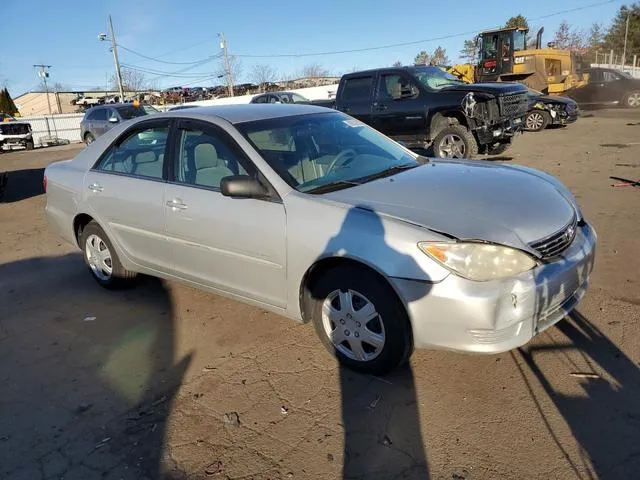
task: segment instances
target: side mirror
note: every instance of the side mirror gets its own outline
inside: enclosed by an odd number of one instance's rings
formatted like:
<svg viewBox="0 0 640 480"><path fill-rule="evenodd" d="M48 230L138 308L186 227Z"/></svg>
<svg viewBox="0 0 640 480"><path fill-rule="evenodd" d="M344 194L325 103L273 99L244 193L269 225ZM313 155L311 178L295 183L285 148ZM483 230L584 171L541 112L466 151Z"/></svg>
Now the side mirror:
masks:
<svg viewBox="0 0 640 480"><path fill-rule="evenodd" d="M249 176L245 175L234 175L232 176L225 177L221 180L220 187L221 193L225 196L236 198L261 198L268 195L268 191L261 183Z"/></svg>
<svg viewBox="0 0 640 480"><path fill-rule="evenodd" d="M117 123L119 122L118 118L114 116L115 117L111 117L107 120L111 123Z"/></svg>

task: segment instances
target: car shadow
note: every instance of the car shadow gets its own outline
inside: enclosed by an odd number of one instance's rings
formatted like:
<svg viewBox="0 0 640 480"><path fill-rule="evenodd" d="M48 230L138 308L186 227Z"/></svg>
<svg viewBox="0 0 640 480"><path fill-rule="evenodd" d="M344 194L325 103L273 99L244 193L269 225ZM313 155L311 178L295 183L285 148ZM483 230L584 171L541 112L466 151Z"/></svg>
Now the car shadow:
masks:
<svg viewBox="0 0 640 480"><path fill-rule="evenodd" d="M636 478L640 467L640 448L638 442L640 435L640 368L627 356L600 330L577 310L555 326L569 342L530 345L518 349L519 355L540 384L568 425L581 450L580 459L573 459L550 425L530 386L522 369L516 362L552 438L571 466L578 478L598 478L603 479ZM575 377L577 385L568 393L554 387L559 374ZM557 364L565 365L570 371L557 371ZM555 368L544 368L554 364ZM512 354L515 361L518 354Z"/></svg>
<svg viewBox="0 0 640 480"><path fill-rule="evenodd" d="M0 421L0 478L158 478L162 476L161 462L167 422L174 397L190 362L190 357L175 359L174 316L171 298L161 280L143 279L134 291L106 291L93 281L79 254L68 254L63 256L33 258L0 265L0 377L3 387Z"/></svg>
<svg viewBox="0 0 640 480"><path fill-rule="evenodd" d="M9 203L21 201L26 199L44 194L43 182L44 168L36 168L32 169L27 169L3 172L3 177L0 181L0 202Z"/></svg>
<svg viewBox="0 0 640 480"><path fill-rule="evenodd" d="M411 366L407 363L383 378L357 373L340 365L341 404L344 429L344 452L343 479L429 478L427 458L421 432L414 377ZM404 265L404 271L417 272L420 268L411 256L397 250L385 242L385 230L382 220L376 213L365 207L354 207L348 211L338 233L330 239L322 256L358 256L354 250L358 244L366 244L366 249L386 258L394 265ZM430 288L429 283L415 282L414 296L406 299L409 303L427 295Z"/></svg>

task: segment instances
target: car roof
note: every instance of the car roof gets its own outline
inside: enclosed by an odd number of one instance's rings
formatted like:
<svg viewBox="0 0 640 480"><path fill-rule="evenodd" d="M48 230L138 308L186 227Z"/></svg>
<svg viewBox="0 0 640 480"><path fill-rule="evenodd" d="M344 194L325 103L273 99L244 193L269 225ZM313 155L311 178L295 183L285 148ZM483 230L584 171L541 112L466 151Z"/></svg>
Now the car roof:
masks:
<svg viewBox="0 0 640 480"><path fill-rule="evenodd" d="M192 116L196 117L209 116L222 118L230 123L235 124L258 120L278 118L298 115L328 113L330 112L337 113L337 111L321 107L311 105L291 104L235 104L233 105L203 106L202 107L185 109L167 112L166 115L171 116Z"/></svg>

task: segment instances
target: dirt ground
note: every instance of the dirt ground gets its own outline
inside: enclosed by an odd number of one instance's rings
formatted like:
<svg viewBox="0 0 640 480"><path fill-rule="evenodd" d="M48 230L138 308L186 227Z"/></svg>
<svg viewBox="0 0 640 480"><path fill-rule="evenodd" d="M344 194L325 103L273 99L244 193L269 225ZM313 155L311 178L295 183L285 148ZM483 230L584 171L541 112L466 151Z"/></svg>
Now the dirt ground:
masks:
<svg viewBox="0 0 640 480"><path fill-rule="evenodd" d="M591 289L575 313L521 349L495 356L469 356L437 351L417 351L409 368L384 378L364 376L340 369L318 342L310 325L300 325L272 314L177 284L146 278L134 290L105 292L91 279L76 248L64 243L46 226L41 186L42 168L52 161L73 157L80 145L0 154L0 171L10 171L6 197L0 207L0 478L7 479L327 479L339 478L498 479L638 479L640 460L640 187L613 188L609 175L640 178L640 111L609 110L589 113L567 128L523 135L500 161L526 164L555 174L574 191L588 220L593 223L600 238Z"/></svg>

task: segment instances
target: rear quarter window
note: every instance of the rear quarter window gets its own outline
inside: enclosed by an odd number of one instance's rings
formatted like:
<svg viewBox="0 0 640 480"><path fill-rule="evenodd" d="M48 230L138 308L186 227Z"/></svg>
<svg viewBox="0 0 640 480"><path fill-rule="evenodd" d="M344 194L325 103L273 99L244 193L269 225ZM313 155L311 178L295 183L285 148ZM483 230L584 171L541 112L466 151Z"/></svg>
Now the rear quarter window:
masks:
<svg viewBox="0 0 640 480"><path fill-rule="evenodd" d="M373 81L373 76L366 76L364 77L355 77L346 79L343 88L342 99L350 101L366 101L370 100L371 96Z"/></svg>

